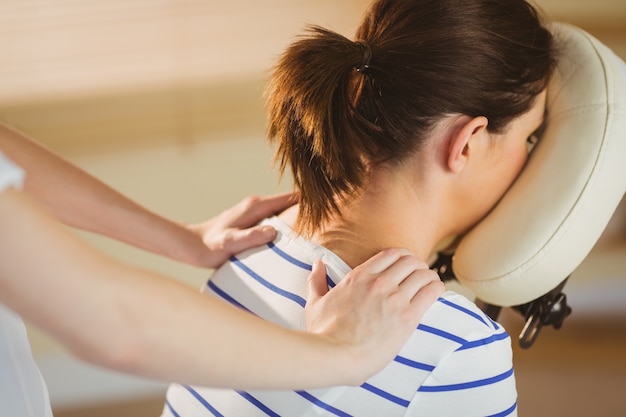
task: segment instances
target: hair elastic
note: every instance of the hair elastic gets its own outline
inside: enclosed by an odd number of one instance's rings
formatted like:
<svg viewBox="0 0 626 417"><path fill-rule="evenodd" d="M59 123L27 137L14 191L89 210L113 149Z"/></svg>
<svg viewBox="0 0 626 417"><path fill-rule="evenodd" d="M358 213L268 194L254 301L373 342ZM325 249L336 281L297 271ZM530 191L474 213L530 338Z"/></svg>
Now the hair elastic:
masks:
<svg viewBox="0 0 626 417"><path fill-rule="evenodd" d="M362 51L362 59L359 65L355 67L356 71L364 74L369 68L372 55L371 47L364 41L358 41L354 42L359 45Z"/></svg>

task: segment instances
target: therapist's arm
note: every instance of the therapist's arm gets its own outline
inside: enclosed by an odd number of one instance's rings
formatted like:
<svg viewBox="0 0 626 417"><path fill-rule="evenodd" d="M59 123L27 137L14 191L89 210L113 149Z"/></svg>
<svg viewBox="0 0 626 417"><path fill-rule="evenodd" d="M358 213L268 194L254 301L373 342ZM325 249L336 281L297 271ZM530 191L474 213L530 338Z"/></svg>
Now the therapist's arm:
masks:
<svg viewBox="0 0 626 417"><path fill-rule="evenodd" d="M207 222L197 225L187 225L170 220L151 211L133 201L47 148L17 131L0 123L0 148L4 154L27 172L23 190L60 221L70 226L104 235L179 261L206 268L212 268L221 264L232 254L273 240L276 232L273 228L253 226L260 220L286 208L295 202L289 194L266 197L249 197Z"/></svg>
<svg viewBox="0 0 626 417"><path fill-rule="evenodd" d="M404 250L387 250L357 268L325 296L325 274L318 262L310 283L312 308L308 317L310 333L291 331L261 320L218 299L206 296L174 280L117 262L92 249L41 210L24 194L12 188L0 193L0 301L58 340L77 356L99 365L139 375L182 383L235 388L287 388L294 389L343 384L359 384L391 360L418 323L424 312L442 292L443 287L436 274Z"/></svg>

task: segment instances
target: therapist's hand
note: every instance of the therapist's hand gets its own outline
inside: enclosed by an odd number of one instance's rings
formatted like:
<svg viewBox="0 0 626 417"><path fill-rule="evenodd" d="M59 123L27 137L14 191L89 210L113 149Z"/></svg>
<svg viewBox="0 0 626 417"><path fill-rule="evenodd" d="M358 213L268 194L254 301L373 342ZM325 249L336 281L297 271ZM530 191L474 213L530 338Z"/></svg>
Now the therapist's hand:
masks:
<svg viewBox="0 0 626 417"><path fill-rule="evenodd" d="M203 223L186 226L200 236L206 248L199 262L199 266L210 268L215 268L221 265L233 254L243 251L252 247L264 244L274 239L276 235L275 229L270 226L260 226L256 224L263 219L284 210L296 202L293 193L287 193L264 197L252 196L246 197L234 206L224 211L217 216Z"/></svg>
<svg viewBox="0 0 626 417"><path fill-rule="evenodd" d="M349 360L357 360L356 366L364 366L372 376L392 360L417 326L426 311L444 291L444 286L436 272L429 269L427 264L418 259L406 249L387 249L374 256L350 272L339 284L329 291L327 286L325 268L321 260L316 263L309 278L306 310L307 330L316 333L326 335L340 343L352 347ZM355 380L355 385L364 382Z"/></svg>

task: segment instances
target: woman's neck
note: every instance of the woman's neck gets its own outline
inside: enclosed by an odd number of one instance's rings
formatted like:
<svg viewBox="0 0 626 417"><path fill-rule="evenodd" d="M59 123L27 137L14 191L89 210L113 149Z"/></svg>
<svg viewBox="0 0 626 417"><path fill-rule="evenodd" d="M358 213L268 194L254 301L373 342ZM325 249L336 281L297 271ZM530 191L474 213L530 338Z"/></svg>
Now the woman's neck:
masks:
<svg viewBox="0 0 626 417"><path fill-rule="evenodd" d="M422 260L430 260L436 246L445 236L442 230L440 219L442 210L435 203L440 200L435 194L436 189L429 193L423 187L400 180L396 177L389 179L389 173L382 173L375 179L371 179L365 189L356 197L341 206L343 216L332 219L325 228L310 238L337 254L351 267L355 267L383 249L394 247L407 248ZM295 208L290 216L287 212L282 218L292 226L295 219L293 215Z"/></svg>

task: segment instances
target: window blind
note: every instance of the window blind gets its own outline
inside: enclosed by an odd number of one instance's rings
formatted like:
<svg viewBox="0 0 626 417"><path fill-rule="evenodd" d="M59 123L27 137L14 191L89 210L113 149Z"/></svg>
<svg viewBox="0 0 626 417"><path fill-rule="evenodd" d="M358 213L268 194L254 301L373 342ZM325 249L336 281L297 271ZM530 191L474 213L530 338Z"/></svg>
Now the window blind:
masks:
<svg viewBox="0 0 626 417"><path fill-rule="evenodd" d="M287 42L308 22L326 25L350 35L369 1L365 0L243 0L222 1L212 0L1 0L0 5L0 105L25 103L64 98L191 83L201 80L238 77L261 73L269 67Z"/></svg>

